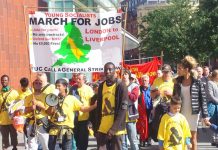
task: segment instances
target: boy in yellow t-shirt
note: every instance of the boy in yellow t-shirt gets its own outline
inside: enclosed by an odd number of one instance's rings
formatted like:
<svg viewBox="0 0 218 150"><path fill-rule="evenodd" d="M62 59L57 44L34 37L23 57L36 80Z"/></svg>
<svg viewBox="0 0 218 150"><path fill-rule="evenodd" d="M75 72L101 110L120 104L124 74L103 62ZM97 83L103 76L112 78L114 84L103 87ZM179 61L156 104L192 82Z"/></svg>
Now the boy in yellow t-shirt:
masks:
<svg viewBox="0 0 218 150"><path fill-rule="evenodd" d="M29 80L25 77L24 77L20 79L20 84L21 88L18 90L18 94L19 94L18 100L25 100L26 97L32 94L32 92L28 86L29 86ZM25 149L27 149L27 141L25 133L24 135L24 141Z"/></svg>
<svg viewBox="0 0 218 150"><path fill-rule="evenodd" d="M189 148L191 148L190 138L191 136L190 129L188 123L186 119L183 115L179 113L181 108L181 99L178 97L174 97L171 99L170 106L170 111L163 116L160 123L158 133L158 137L159 145L161 150L186 150L188 145Z"/></svg>
<svg viewBox="0 0 218 150"><path fill-rule="evenodd" d="M18 99L21 100L23 100L28 96L32 94L32 92L28 86L29 84L29 80L26 78L24 77L20 79L20 85L21 87L18 91L19 95Z"/></svg>

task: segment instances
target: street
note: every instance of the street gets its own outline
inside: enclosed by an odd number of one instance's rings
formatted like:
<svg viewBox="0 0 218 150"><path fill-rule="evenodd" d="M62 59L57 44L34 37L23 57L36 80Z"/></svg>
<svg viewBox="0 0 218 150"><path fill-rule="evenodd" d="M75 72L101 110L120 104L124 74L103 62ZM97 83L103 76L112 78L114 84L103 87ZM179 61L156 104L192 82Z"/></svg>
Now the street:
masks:
<svg viewBox="0 0 218 150"><path fill-rule="evenodd" d="M211 146L210 141L212 133L212 131L210 129L206 128L199 128L198 133L198 150L214 150L218 149L218 148L217 148L213 146ZM23 150L25 149L23 139L23 134L20 134L19 132L18 137L18 142L19 142L18 146L18 150ZM96 141L94 137L90 137L89 140L89 145L88 150L96 150ZM158 150L158 146L157 143L154 143L153 146L147 147L140 148L143 150ZM2 138L0 134L0 144L1 142L1 138ZM11 148L11 146L9 150L13 149Z"/></svg>

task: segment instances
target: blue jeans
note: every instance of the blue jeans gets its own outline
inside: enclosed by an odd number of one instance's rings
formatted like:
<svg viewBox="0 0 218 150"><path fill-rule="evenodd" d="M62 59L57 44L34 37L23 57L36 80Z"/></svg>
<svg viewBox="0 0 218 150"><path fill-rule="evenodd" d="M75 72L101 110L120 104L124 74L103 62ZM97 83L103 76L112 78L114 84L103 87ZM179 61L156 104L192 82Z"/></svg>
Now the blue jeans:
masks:
<svg viewBox="0 0 218 150"><path fill-rule="evenodd" d="M72 150L77 150L76 143L74 136L73 134L72 136Z"/></svg>
<svg viewBox="0 0 218 150"><path fill-rule="evenodd" d="M137 138L136 123L137 122L130 122L126 123L127 134L124 136L123 135L122 146L122 150L128 150L127 138L128 138L130 142L130 146L131 150L139 150L139 146L138 145L139 143Z"/></svg>
<svg viewBox="0 0 218 150"><path fill-rule="evenodd" d="M55 135L49 135L49 150L71 150L72 148L72 139L67 139L67 135L65 135L67 134L63 135L62 139L62 143L60 144L56 142L57 138L57 136Z"/></svg>

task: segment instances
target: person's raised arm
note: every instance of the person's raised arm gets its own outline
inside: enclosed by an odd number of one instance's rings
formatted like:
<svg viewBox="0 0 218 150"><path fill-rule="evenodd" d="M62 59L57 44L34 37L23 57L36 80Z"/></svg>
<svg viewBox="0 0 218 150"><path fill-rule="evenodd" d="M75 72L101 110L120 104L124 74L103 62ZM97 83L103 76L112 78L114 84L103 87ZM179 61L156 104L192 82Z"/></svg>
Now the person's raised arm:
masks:
<svg viewBox="0 0 218 150"><path fill-rule="evenodd" d="M88 106L81 106L80 111L85 112L90 112L91 111L97 107L97 101L94 101L96 102L92 105Z"/></svg>

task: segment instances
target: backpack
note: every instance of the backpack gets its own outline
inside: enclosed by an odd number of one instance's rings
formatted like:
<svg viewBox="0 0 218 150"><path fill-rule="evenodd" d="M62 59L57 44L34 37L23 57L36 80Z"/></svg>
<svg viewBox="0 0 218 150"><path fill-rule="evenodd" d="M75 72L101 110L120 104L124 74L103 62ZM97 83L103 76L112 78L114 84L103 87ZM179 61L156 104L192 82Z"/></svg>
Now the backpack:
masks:
<svg viewBox="0 0 218 150"><path fill-rule="evenodd" d="M155 109L155 114L154 118L151 123L150 122L149 129L150 137L156 142L158 142L157 136L160 122L161 122L161 119L164 114L168 112L169 108L169 103L165 101L161 100L157 105Z"/></svg>

